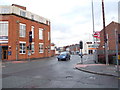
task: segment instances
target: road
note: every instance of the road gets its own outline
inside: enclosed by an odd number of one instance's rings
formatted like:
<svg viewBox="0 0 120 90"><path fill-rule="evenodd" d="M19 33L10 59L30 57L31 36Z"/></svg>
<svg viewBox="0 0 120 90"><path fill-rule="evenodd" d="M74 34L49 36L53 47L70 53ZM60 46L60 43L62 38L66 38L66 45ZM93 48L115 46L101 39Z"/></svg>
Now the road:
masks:
<svg viewBox="0 0 120 90"><path fill-rule="evenodd" d="M15 63L9 62L3 63L2 72L2 83L3 83L2 87L5 88L117 88L118 84L117 83L117 78L111 76L107 76L94 74L88 73L81 71L78 70L74 68L76 64L80 62L80 57L77 55L72 55L71 60L69 61L57 61L56 57L47 58L43 59L34 60L26 62L19 63ZM86 55L88 56L84 56L83 61L84 63L89 62L91 63L93 61L91 55Z"/></svg>

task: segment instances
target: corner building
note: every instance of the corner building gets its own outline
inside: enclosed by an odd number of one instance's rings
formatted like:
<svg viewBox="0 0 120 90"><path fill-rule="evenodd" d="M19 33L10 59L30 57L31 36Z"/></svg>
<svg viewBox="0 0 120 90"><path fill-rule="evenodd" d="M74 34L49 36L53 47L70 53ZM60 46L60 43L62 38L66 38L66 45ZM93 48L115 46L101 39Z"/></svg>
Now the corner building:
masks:
<svg viewBox="0 0 120 90"><path fill-rule="evenodd" d="M18 60L32 58L39 58L50 57L51 55L51 37L50 32L51 34L50 27L50 20L49 20L45 18L32 13L26 10L26 7L21 6L19 5L13 4L10 6L0 6L0 53L0 59L5 60ZM29 32L32 31L32 36L31 51L26 47L28 47L30 43L29 42ZM29 52L31 52L31 54L29 57Z"/></svg>

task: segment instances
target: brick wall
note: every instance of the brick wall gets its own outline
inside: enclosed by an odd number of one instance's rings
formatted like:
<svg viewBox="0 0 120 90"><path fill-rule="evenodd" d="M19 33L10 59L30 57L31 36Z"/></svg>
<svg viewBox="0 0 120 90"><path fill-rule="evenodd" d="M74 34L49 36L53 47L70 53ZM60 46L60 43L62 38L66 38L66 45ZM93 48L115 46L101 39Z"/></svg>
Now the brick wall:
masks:
<svg viewBox="0 0 120 90"><path fill-rule="evenodd" d="M23 18L19 16L13 15L3 15L2 17L2 21L9 21L9 27L8 42L8 46L11 46L10 50L8 47L8 51L11 51L12 53L13 54L8 56L8 60L14 60L16 59L16 55L17 51L16 48L18 43L18 47L19 47L19 43L16 42L17 37L18 38L18 42L21 41L25 41L26 43L26 48L29 45L29 31L31 30L31 26L34 26L35 27L34 32L34 37L33 41L35 46L34 45L35 49L35 53L30 56L30 58L35 58L48 57L52 55L48 52L48 48L45 49L45 47L46 47L50 46L51 40L52 39L48 40L48 32L50 32L50 25L48 25L44 24L29 20L30 19ZM19 37L19 23L27 24L26 25L26 37L24 38ZM18 49L18 59L27 59L28 57L28 50L26 49L26 54L19 54L19 48ZM44 53L39 53L39 43L44 43ZM43 30L43 40L40 40L39 37L39 28L42 28L46 30Z"/></svg>

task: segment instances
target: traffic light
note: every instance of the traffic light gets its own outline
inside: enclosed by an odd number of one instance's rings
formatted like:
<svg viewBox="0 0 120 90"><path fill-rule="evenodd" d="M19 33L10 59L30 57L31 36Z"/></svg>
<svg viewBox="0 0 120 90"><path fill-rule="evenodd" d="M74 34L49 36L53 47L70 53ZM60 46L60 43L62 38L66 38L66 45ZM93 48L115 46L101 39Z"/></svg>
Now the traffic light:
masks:
<svg viewBox="0 0 120 90"><path fill-rule="evenodd" d="M30 31L29 34L29 43L32 43L32 31Z"/></svg>
<svg viewBox="0 0 120 90"><path fill-rule="evenodd" d="M83 42L81 40L80 42L79 46L80 44L80 49L83 49Z"/></svg>

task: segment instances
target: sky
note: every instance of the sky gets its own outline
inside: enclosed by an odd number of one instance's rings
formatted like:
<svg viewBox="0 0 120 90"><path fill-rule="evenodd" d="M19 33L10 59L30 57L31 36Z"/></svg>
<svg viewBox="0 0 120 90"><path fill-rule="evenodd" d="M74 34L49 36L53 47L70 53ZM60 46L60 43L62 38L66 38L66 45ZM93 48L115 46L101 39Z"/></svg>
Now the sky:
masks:
<svg viewBox="0 0 120 90"><path fill-rule="evenodd" d="M16 4L27 7L27 11L29 11L33 13L49 19L51 22L51 42L55 44L57 47L68 46L66 45L78 44L81 39L83 42L88 41L93 41L93 37L92 36L93 32L92 15L92 4L91 6L92 0L0 0L0 5L9 5ZM119 0L104 0L105 10L105 19L106 25L107 25L113 21L118 22L118 4ZM99 31L102 30L103 26L102 21L102 8L101 1L103 0L93 0L94 10L94 17L95 27L95 31Z"/></svg>

